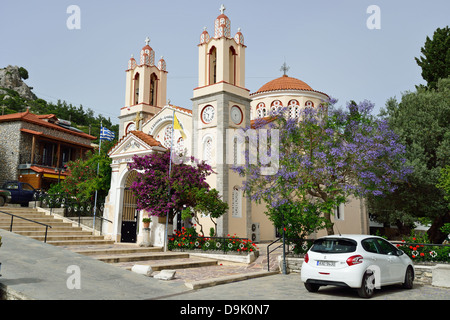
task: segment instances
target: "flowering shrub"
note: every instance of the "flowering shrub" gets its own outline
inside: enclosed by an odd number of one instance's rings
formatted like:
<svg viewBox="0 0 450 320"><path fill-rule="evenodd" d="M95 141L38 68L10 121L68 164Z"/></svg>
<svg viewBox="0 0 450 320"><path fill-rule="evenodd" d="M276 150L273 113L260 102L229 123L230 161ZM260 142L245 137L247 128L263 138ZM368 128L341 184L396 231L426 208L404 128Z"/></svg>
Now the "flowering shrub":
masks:
<svg viewBox="0 0 450 320"><path fill-rule="evenodd" d="M181 231L176 230L173 236L169 239L168 246L169 250L177 249L190 250L199 249L205 251L209 251L218 250L224 252L230 252L247 253L255 251L258 249L254 243L247 239L237 238L235 234L231 237L229 233L226 238L206 237L202 235L198 235L194 227L187 228L183 227Z"/></svg>
<svg viewBox="0 0 450 320"><path fill-rule="evenodd" d="M427 235L425 234L423 235L413 235L402 240L402 244L397 244L396 246L403 251L415 262L423 262L427 261L434 262L450 262L450 246L438 246L428 245L429 241Z"/></svg>

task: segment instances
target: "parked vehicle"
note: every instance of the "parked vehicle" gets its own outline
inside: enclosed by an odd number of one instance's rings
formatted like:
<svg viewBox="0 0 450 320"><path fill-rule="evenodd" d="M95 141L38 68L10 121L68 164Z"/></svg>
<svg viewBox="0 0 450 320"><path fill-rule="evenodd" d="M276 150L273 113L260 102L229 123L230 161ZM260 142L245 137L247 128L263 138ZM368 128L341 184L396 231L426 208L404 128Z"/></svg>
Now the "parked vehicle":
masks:
<svg viewBox="0 0 450 320"><path fill-rule="evenodd" d="M18 181L8 181L3 184L2 189L8 190L11 195L11 199L10 203L16 204L20 204L26 207L30 201L34 201L38 194L38 190L34 189L30 184Z"/></svg>
<svg viewBox="0 0 450 320"><path fill-rule="evenodd" d="M373 295L374 289L378 289L382 286L396 284L402 284L404 288L412 289L414 279L414 269L412 261L409 257L386 240L380 237L368 235L334 235L317 239L305 256L301 271L301 279L309 292L317 292L321 286L332 285L356 288L361 297L368 298Z"/></svg>
<svg viewBox="0 0 450 320"><path fill-rule="evenodd" d="M4 206L5 204L10 202L11 200L11 195L10 191L2 189L0 189L0 206Z"/></svg>

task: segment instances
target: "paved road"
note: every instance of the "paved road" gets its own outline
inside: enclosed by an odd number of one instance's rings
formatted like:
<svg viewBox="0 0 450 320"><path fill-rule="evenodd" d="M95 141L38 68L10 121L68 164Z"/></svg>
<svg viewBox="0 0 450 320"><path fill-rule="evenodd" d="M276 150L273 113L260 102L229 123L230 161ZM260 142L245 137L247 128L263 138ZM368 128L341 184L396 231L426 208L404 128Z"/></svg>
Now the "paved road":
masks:
<svg viewBox="0 0 450 320"><path fill-rule="evenodd" d="M191 291L165 297L161 297L161 299L180 300L281 300L366 300L360 298L355 290L344 288L330 286L326 287L321 287L317 293L309 293L301 282L299 274L292 273L287 275L280 274L276 275L253 279ZM402 289L400 286L392 286L384 287L376 291L371 300L450 300L450 288L442 288L415 284L413 289L409 290Z"/></svg>
<svg viewBox="0 0 450 320"><path fill-rule="evenodd" d="M2 265L0 287L10 290L29 299L46 300L172 300L175 305L179 305L176 300L200 301L209 300L232 300L236 301L249 300L283 300L355 300L360 299L355 291L333 287L321 287L318 293L308 293L301 282L299 275L295 273L284 275L280 274L215 286L194 291L190 290L180 281L164 281L139 275L76 253L9 232L0 229L3 245L0 249L0 261ZM372 300L450 300L450 288L415 285L412 290L404 290L395 286L384 288L378 291ZM76 286L79 279L80 287ZM179 312L176 308L172 312Z"/></svg>

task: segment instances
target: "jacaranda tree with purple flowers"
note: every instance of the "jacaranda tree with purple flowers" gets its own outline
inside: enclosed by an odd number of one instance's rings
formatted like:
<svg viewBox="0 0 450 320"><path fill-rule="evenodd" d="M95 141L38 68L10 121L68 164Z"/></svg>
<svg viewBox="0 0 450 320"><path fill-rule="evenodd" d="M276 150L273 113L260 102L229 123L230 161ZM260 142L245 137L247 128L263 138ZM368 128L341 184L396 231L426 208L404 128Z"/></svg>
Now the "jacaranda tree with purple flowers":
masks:
<svg viewBox="0 0 450 320"><path fill-rule="evenodd" d="M195 197L189 196L191 188L210 190L209 186L206 181L206 177L213 172L210 166L203 161L199 162L192 157L189 159L191 163L180 162L176 163L172 163L171 173L169 177L170 156L170 152L164 153L153 153L141 157L137 156L133 156L133 160L129 165L129 170L137 170L137 177L130 187L137 198L137 208L140 210L146 210L149 214L154 216L163 217L172 212L180 212L186 207L194 207L197 205ZM170 188L170 198L169 195L169 186Z"/></svg>
<svg viewBox="0 0 450 320"><path fill-rule="evenodd" d="M363 197L369 194L380 195L392 192L395 188L395 182L403 179L409 170L404 165L403 155L406 149L397 142L397 137L384 121L370 115L374 105L366 100L358 104L354 102L349 103L344 111L334 107L336 101L332 101L317 108L306 108L294 119L288 109L279 110L269 122L262 118L255 122L254 128L279 129L279 169L274 175L261 175L260 165L247 162L242 166L232 168L247 178L243 186L245 192L253 201L266 203L268 209L267 213L276 226L281 227L282 220L288 237L302 237L318 229L325 227L328 234L334 234L331 217L336 207L347 201L350 196Z"/></svg>

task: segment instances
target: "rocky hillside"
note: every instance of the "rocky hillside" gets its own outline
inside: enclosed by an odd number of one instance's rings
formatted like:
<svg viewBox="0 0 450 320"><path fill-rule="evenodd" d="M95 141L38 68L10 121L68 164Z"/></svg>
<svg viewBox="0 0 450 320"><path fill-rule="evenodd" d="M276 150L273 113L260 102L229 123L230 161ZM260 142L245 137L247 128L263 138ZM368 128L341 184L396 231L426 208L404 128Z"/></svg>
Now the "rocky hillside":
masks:
<svg viewBox="0 0 450 320"><path fill-rule="evenodd" d="M31 90L32 88L27 86L23 80L28 79L28 72L23 67L13 66L10 65L5 68L0 69L0 95L7 95L9 91L3 88L13 90L18 93L20 97L26 100L36 100L37 98L35 94Z"/></svg>

